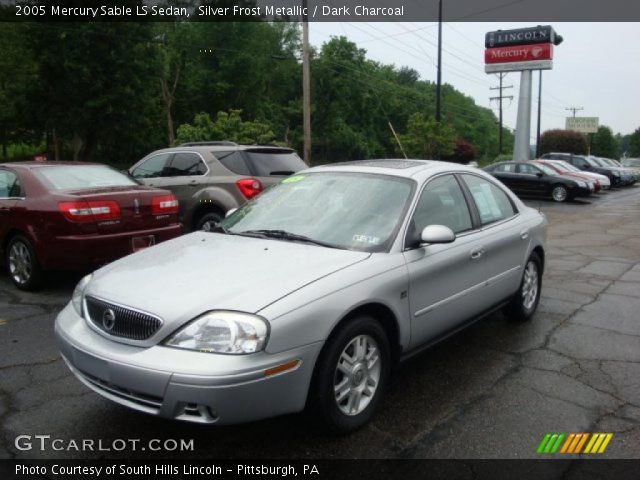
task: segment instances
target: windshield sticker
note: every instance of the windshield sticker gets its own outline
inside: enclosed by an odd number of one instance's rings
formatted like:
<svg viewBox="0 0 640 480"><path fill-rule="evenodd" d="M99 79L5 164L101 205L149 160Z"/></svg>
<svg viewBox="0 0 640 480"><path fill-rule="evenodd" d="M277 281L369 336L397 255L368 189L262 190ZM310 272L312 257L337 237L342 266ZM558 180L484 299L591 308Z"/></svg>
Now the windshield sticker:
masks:
<svg viewBox="0 0 640 480"><path fill-rule="evenodd" d="M356 233L353 237L353 241L355 242L362 243L366 243L375 245L379 244L380 240L380 238L367 235L357 234Z"/></svg>
<svg viewBox="0 0 640 480"><path fill-rule="evenodd" d="M298 182L305 178L305 176L303 175L295 175L297 176L292 176L287 178L283 180L282 181L281 183L285 184Z"/></svg>

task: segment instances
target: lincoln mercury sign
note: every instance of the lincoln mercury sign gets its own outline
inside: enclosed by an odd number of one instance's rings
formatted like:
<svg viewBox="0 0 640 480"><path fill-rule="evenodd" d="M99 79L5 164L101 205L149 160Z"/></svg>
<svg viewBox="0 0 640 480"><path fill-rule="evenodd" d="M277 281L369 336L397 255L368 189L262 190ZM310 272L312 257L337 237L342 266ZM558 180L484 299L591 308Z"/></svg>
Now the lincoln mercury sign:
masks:
<svg viewBox="0 0 640 480"><path fill-rule="evenodd" d="M537 27L509 30L500 30L487 33L485 39L485 73L491 73L530 70L547 70L553 67L553 46L558 44L562 41L562 37L556 34L552 26L537 26Z"/></svg>
<svg viewBox="0 0 640 480"><path fill-rule="evenodd" d="M566 120L566 130L570 130L577 131L583 133L595 133L598 131L599 121L599 117L567 117Z"/></svg>

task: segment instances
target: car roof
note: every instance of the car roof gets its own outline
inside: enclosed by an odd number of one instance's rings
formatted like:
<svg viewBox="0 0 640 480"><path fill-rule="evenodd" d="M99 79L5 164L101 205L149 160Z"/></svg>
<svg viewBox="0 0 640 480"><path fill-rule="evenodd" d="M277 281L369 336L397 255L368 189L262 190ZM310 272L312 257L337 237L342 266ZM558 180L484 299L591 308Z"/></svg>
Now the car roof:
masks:
<svg viewBox="0 0 640 480"><path fill-rule="evenodd" d="M479 172L479 169L449 162L430 160L406 159L398 159L391 158L387 159L382 159L360 160L328 164L314 167L302 172L336 172L369 173L383 175L388 175L408 178L422 176L431 176L443 172L459 171L462 172Z"/></svg>
<svg viewBox="0 0 640 480"><path fill-rule="evenodd" d="M255 150L265 151L277 151L281 152L286 151L295 152L295 150L289 147L274 145L263 145L259 144L243 145L225 141L223 142L191 142L171 147L169 147L153 151L148 155L166 152L187 151L191 151L201 153L206 153L219 152Z"/></svg>
<svg viewBox="0 0 640 480"><path fill-rule="evenodd" d="M63 161L51 160L42 162L40 161L28 161L12 162L0 163L0 167L18 168L29 169L43 167L70 166L94 165L98 165L108 167L110 166L101 163L91 162L69 161Z"/></svg>

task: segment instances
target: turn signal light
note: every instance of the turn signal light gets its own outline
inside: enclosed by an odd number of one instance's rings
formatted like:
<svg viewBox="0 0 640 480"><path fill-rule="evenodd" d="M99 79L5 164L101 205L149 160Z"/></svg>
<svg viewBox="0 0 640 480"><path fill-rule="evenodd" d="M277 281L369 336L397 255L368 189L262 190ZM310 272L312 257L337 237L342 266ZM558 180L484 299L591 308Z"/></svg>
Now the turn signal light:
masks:
<svg viewBox="0 0 640 480"><path fill-rule="evenodd" d="M77 222L86 222L112 220L120 219L120 206L114 201L76 201L74 202L63 202L59 203L59 211L68 219Z"/></svg>
<svg viewBox="0 0 640 480"><path fill-rule="evenodd" d="M238 188L242 194L247 200L252 198L258 195L263 191L263 187L260 181L254 178L244 178L237 181L236 184Z"/></svg>
<svg viewBox="0 0 640 480"><path fill-rule="evenodd" d="M152 198L152 214L157 215L177 213L179 208L179 203L177 199L174 195L165 195L161 196L157 196Z"/></svg>

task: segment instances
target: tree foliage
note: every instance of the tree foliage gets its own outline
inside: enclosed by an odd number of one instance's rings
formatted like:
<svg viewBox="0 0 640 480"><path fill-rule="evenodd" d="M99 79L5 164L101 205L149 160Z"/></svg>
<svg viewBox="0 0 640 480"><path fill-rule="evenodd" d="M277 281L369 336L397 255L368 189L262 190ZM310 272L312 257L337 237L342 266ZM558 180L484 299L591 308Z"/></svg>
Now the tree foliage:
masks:
<svg viewBox="0 0 640 480"><path fill-rule="evenodd" d="M477 155L476 148L469 142L462 138L457 138L455 142L455 147L453 153L450 155L444 156L445 160L457 163L466 164L476 159Z"/></svg>
<svg viewBox="0 0 640 480"><path fill-rule="evenodd" d="M638 128L629 136L628 149L628 157L640 157L640 128Z"/></svg>
<svg viewBox="0 0 640 480"><path fill-rule="evenodd" d="M228 140L243 144L266 144L272 142L275 136L268 123L257 121L242 121L240 110L231 110L228 112L218 112L215 123L208 114L203 112L196 114L192 124L184 124L179 127L177 131L177 139L176 143L181 143L201 141L205 141Z"/></svg>
<svg viewBox="0 0 640 480"><path fill-rule="evenodd" d="M455 152L456 140L455 132L451 126L442 123L438 123L433 117L425 117L420 113L415 113L410 116L407 122L406 129L406 133L398 136L403 149L407 156L411 158L426 159L433 159L450 156Z"/></svg>
<svg viewBox="0 0 640 480"><path fill-rule="evenodd" d="M560 152L578 154L588 154L588 145L587 140L584 134L574 131L556 129L558 130L548 130L541 135L540 142L540 153L543 154L551 152Z"/></svg>
<svg viewBox="0 0 640 480"><path fill-rule="evenodd" d="M607 158L616 158L618 154L618 145L611 129L607 126L600 126L595 134L593 134L591 146L591 153L594 155Z"/></svg>

